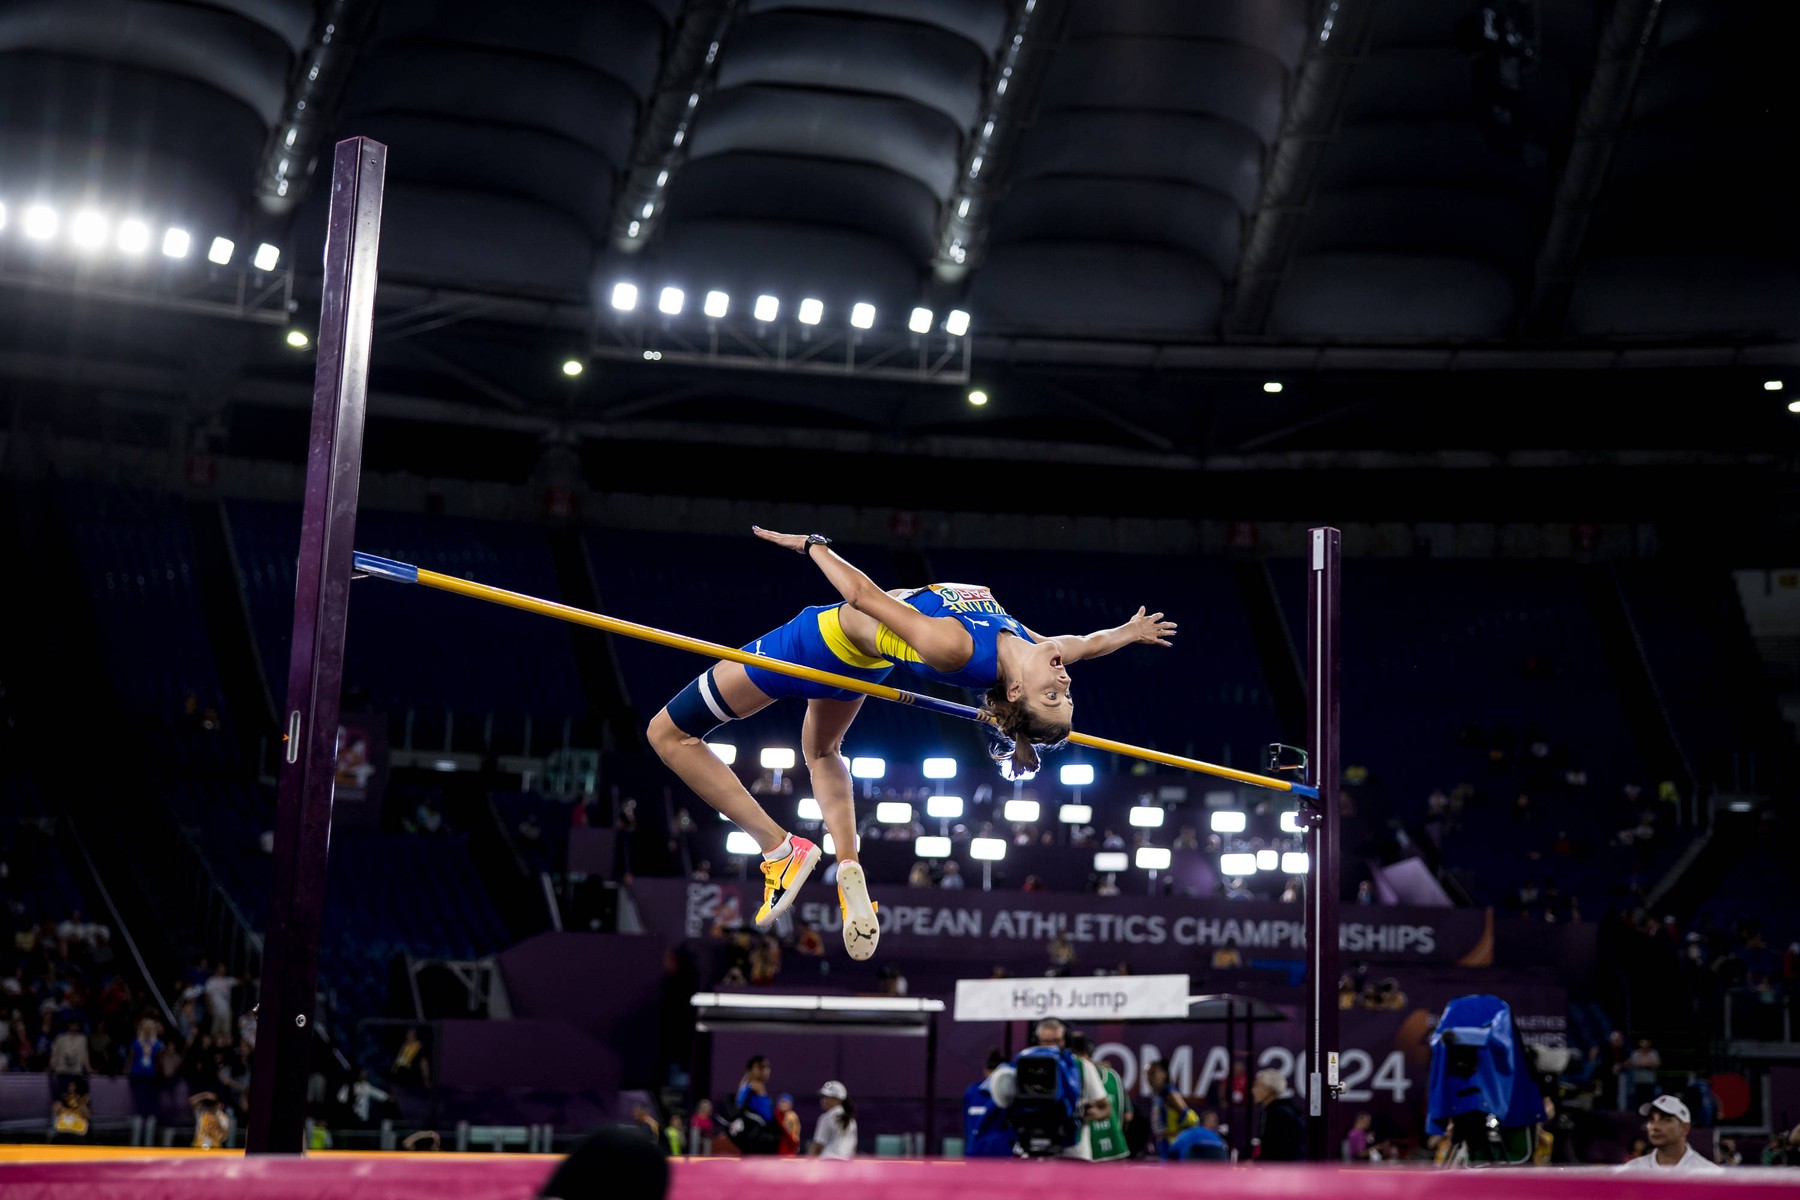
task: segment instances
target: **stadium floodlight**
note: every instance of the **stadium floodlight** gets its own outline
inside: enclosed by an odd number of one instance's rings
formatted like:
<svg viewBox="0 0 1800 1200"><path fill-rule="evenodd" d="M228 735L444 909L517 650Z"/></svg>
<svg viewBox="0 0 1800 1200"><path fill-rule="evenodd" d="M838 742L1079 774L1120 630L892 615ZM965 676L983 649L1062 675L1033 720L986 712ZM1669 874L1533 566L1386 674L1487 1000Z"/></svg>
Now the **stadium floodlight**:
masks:
<svg viewBox="0 0 1800 1200"><path fill-rule="evenodd" d="M682 288L667 286L661 290L658 301L658 308L663 314L673 316L678 315L682 312L685 301L685 294Z"/></svg>
<svg viewBox="0 0 1800 1200"><path fill-rule="evenodd" d="M1158 806L1148 805L1139 805L1130 810L1128 816L1129 823L1134 827L1159 828L1165 823L1166 815L1165 810Z"/></svg>
<svg viewBox="0 0 1800 1200"><path fill-rule="evenodd" d="M820 844L825 853L835 857L837 853L835 840L831 834L826 833ZM860 833L854 837L854 846L859 852L861 840Z"/></svg>
<svg viewBox="0 0 1800 1200"><path fill-rule="evenodd" d="M853 327L866 330L872 328L875 321L876 311L874 305L866 302L858 302L853 305L851 312L850 322Z"/></svg>
<svg viewBox="0 0 1800 1200"><path fill-rule="evenodd" d="M923 307L915 307L911 312L908 324L909 330L916 334L926 334L930 332L934 319L934 314L931 309Z"/></svg>
<svg viewBox="0 0 1800 1200"><path fill-rule="evenodd" d="M973 838L970 843L970 857L976 860L988 862L1004 860L1008 843L1002 838Z"/></svg>
<svg viewBox="0 0 1800 1200"><path fill-rule="evenodd" d="M803 298L798 308L797 317L800 323L808 325L817 325L822 321L823 313L823 303L818 298Z"/></svg>
<svg viewBox="0 0 1800 1200"><path fill-rule="evenodd" d="M1296 875L1304 875L1308 873L1310 865L1309 853L1302 851L1288 851L1281 855L1280 864L1281 870L1286 873Z"/></svg>
<svg viewBox="0 0 1800 1200"><path fill-rule="evenodd" d="M191 237L187 230L176 227L169 227L165 232L161 246L161 252L166 258L185 258L191 249Z"/></svg>
<svg viewBox="0 0 1800 1200"><path fill-rule="evenodd" d="M1139 869L1154 870L1163 870L1169 868L1172 858L1170 848L1143 846L1135 850L1135 864Z"/></svg>
<svg viewBox="0 0 1800 1200"><path fill-rule="evenodd" d="M990 400L989 394L983 389L972 389L966 394L968 403L976 407L985 406Z"/></svg>
<svg viewBox="0 0 1800 1200"><path fill-rule="evenodd" d="M1130 858L1125 851L1103 851L1094 853L1093 868L1096 873L1116 873L1126 870L1130 865Z"/></svg>
<svg viewBox="0 0 1800 1200"><path fill-rule="evenodd" d="M922 766L922 772L926 779L940 780L954 778L957 772L957 763L954 758L946 757L929 757L924 760Z"/></svg>
<svg viewBox="0 0 1800 1200"><path fill-rule="evenodd" d="M759 322L773 322L779 314L780 304L779 299L771 295L764 294L758 296L753 307L753 317Z"/></svg>
<svg viewBox="0 0 1800 1200"><path fill-rule="evenodd" d="M944 836L921 835L915 838L915 855L919 858L948 858L951 853L951 838Z"/></svg>
<svg viewBox="0 0 1800 1200"><path fill-rule="evenodd" d="M816 798L812 797L804 797L798 800L796 807L796 813L799 820L819 822L823 820L822 810Z"/></svg>
<svg viewBox="0 0 1800 1200"><path fill-rule="evenodd" d="M1093 765L1085 763L1067 763L1059 767L1059 779L1064 786L1075 787L1089 786L1094 782L1095 774Z"/></svg>
<svg viewBox="0 0 1800 1200"><path fill-rule="evenodd" d="M1247 814L1240 810L1215 810L1210 817L1210 829L1216 833L1243 833L1247 827Z"/></svg>
<svg viewBox="0 0 1800 1200"><path fill-rule="evenodd" d="M1039 801L1018 799L1007 801L1003 807L1004 819L1010 822L1031 824L1038 821L1041 811Z"/></svg>
<svg viewBox="0 0 1800 1200"><path fill-rule="evenodd" d="M116 245L121 252L130 255L142 254L147 250L150 243L150 232L148 226L144 221L135 219L126 219L119 224L116 236Z"/></svg>
<svg viewBox="0 0 1800 1200"><path fill-rule="evenodd" d="M911 804L903 801L883 801L876 805L876 817L878 822L885 824L909 824L913 818L913 808Z"/></svg>
<svg viewBox="0 0 1800 1200"><path fill-rule="evenodd" d="M948 795L932 795L926 799L926 812L929 817L942 820L952 820L960 818L963 814L965 805L963 797Z"/></svg>
<svg viewBox="0 0 1800 1200"><path fill-rule="evenodd" d="M220 236L214 238L209 248L207 257L209 261L217 265L225 265L229 264L235 252L235 243L231 239Z"/></svg>
<svg viewBox="0 0 1800 1200"><path fill-rule="evenodd" d="M737 757L737 746L727 743L715 743L707 742L707 747L721 762L728 766L734 765Z"/></svg>
<svg viewBox="0 0 1800 1200"><path fill-rule="evenodd" d="M796 760L796 754L792 748L782 747L766 747L761 750L759 757L760 766L765 769L776 770L788 770L794 767Z"/></svg>
<svg viewBox="0 0 1800 1200"><path fill-rule="evenodd" d="M1239 877L1252 875L1257 872L1257 855L1247 853L1229 853L1220 855L1219 863L1221 874L1230 877Z"/></svg>
<svg viewBox="0 0 1800 1200"><path fill-rule="evenodd" d="M295 328L287 331L285 338L286 344L295 349L305 349L310 343L310 338L304 330Z"/></svg>
<svg viewBox="0 0 1800 1200"><path fill-rule="evenodd" d="M1784 381L1780 379L1771 379L1764 382L1763 387L1765 391L1781 391L1784 387Z"/></svg>
<svg viewBox="0 0 1800 1200"><path fill-rule="evenodd" d="M576 378L583 374L585 369L584 363L576 359L567 359L562 363L561 370L564 375L570 378Z"/></svg>
<svg viewBox="0 0 1800 1200"><path fill-rule="evenodd" d="M1301 821L1301 814L1297 810L1283 812L1280 816L1280 827L1285 833L1302 834L1306 832L1306 827Z"/></svg>
<svg viewBox="0 0 1800 1200"><path fill-rule="evenodd" d="M89 210L80 210L71 218L69 230L71 242L84 249L96 249L107 241L108 227L105 217L97 211Z"/></svg>
<svg viewBox="0 0 1800 1200"><path fill-rule="evenodd" d="M950 312L947 316L945 322L945 331L952 336L964 336L968 331L970 323L970 317L966 311L958 309Z"/></svg>
<svg viewBox="0 0 1800 1200"><path fill-rule="evenodd" d="M1279 394L1283 392L1285 386L1281 383L1276 381L1268 381L1263 384L1262 388L1265 393L1272 394Z"/></svg>
<svg viewBox="0 0 1800 1200"><path fill-rule="evenodd" d="M635 310L639 297L639 288L633 283L621 281L616 283L611 290L610 299L611 306L616 310L624 312Z"/></svg>
<svg viewBox="0 0 1800 1200"><path fill-rule="evenodd" d="M712 290L707 292L703 302L703 312L706 317L716 319L725 317L729 310L729 296L726 292L718 290Z"/></svg>
<svg viewBox="0 0 1800 1200"><path fill-rule="evenodd" d="M1092 806L1084 804L1062 804L1058 810L1058 817L1059 823L1081 825L1090 823L1092 819Z"/></svg>
<svg viewBox="0 0 1800 1200"><path fill-rule="evenodd" d="M1279 853L1272 849L1263 849L1257 851L1255 855L1258 871L1275 871L1279 865Z"/></svg>
<svg viewBox="0 0 1800 1200"><path fill-rule="evenodd" d="M26 236L34 240L49 240L55 236L61 224L59 215L53 207L41 204L33 204L26 208L23 215L22 227Z"/></svg>
<svg viewBox="0 0 1800 1200"><path fill-rule="evenodd" d="M727 835L726 844L727 853L737 856L760 856L761 852L758 844L752 836L744 832L734 830Z"/></svg>
<svg viewBox="0 0 1800 1200"><path fill-rule="evenodd" d="M7 209L4 203L0 201L0 231L5 229L7 217Z"/></svg>
<svg viewBox="0 0 1800 1200"><path fill-rule="evenodd" d="M259 272L271 272L277 267L280 257L280 252L279 248L269 243L260 243L252 259L252 265Z"/></svg>
<svg viewBox="0 0 1800 1200"><path fill-rule="evenodd" d="M867 780L878 780L884 778L886 771L886 761L880 757L860 756L851 758L850 770L853 778Z"/></svg>

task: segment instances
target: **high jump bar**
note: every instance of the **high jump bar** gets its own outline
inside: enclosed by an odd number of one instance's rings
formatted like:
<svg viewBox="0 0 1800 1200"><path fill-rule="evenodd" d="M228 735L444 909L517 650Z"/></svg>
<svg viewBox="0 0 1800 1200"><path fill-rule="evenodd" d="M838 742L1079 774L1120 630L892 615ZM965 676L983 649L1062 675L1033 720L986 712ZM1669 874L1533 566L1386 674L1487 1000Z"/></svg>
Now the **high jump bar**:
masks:
<svg viewBox="0 0 1800 1200"><path fill-rule="evenodd" d="M986 723L986 718L974 707L789 662L420 568L414 565L357 551L353 557L353 570L377 579L420 585L644 641L796 677L955 718ZM1080 733L1070 733L1070 743L1316 800L1320 797L1316 786L1278 779L1144 747Z"/></svg>

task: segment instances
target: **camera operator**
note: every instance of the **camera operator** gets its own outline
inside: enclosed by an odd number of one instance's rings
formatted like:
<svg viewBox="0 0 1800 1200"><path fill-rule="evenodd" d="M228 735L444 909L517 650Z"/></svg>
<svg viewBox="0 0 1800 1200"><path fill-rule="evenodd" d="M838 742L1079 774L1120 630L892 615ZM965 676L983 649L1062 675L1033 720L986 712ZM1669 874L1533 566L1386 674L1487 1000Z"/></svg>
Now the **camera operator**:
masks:
<svg viewBox="0 0 1800 1200"><path fill-rule="evenodd" d="M1107 1120L1111 1114L1111 1107L1100 1073L1092 1062L1076 1058L1066 1047L1066 1026L1056 1018L1044 1018L1036 1027L1036 1046L1052 1049L1064 1063L1078 1069L1081 1083L1076 1115L1078 1129L1072 1142L1062 1147L1059 1156L1066 1159L1093 1161L1092 1141L1089 1122ZM1018 1095L1016 1063L1002 1063L989 1078L988 1085L995 1104L1004 1109L1010 1109Z"/></svg>

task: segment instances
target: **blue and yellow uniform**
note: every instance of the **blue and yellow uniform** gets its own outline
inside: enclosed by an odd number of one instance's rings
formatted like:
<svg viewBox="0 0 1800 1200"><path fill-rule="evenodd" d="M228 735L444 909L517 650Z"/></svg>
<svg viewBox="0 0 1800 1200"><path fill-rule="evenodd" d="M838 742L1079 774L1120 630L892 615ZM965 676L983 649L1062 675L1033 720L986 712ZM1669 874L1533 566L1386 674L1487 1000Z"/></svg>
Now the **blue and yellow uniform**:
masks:
<svg viewBox="0 0 1800 1200"><path fill-rule="evenodd" d="M1024 626L1008 615L986 587L962 584L934 584L898 598L926 616L956 618L968 631L975 647L966 665L952 672L940 672L922 662L917 651L884 624L877 630L878 657L862 653L843 630L841 614L844 604L809 607L785 624L742 647L749 652L874 683L883 682L896 665L937 683L984 691L998 678L998 638L1005 632L1032 641ZM675 726L690 736L703 737L735 715L724 706L708 670L667 706ZM750 682L771 698L854 699L861 694L753 666L745 666Z"/></svg>

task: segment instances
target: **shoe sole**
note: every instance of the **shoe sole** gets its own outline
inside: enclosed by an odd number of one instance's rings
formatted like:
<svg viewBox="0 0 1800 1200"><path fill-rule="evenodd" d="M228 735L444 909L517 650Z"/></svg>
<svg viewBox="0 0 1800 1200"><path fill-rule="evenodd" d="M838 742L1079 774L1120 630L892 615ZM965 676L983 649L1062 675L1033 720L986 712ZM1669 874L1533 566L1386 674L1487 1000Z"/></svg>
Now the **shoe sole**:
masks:
<svg viewBox="0 0 1800 1200"><path fill-rule="evenodd" d="M859 961L868 960L875 953L879 939L879 923L868 894L865 874L858 863L840 863L838 870L838 884L843 896L845 913L843 935L847 952L852 959Z"/></svg>
<svg viewBox="0 0 1800 1200"><path fill-rule="evenodd" d="M803 856L796 879L788 887L766 917L757 919L754 923L757 928L764 929L772 925L790 910L798 896L800 889L810 876L822 856L822 851L815 845Z"/></svg>

